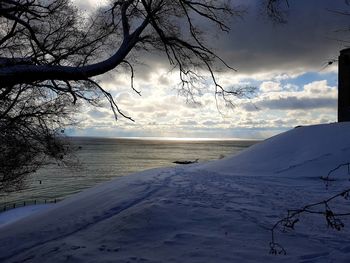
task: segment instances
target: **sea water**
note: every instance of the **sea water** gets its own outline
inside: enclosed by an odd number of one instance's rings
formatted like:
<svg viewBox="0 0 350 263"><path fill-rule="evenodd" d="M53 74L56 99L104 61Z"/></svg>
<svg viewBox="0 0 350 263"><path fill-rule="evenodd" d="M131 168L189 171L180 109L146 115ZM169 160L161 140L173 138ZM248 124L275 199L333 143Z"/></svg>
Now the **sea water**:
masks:
<svg viewBox="0 0 350 263"><path fill-rule="evenodd" d="M102 138L75 137L70 139L76 151L73 156L68 157L73 159L73 167L58 166L57 164L51 164L39 170L34 174L29 177L23 190L8 194L0 195L0 212L6 207L21 206L36 203L40 203L58 201L82 190L112 179L118 177L153 168L175 166L174 161L192 161L198 159L199 162L205 162L221 158L230 155L236 154L242 150L256 143L258 141L236 140L182 140L126 139Z"/></svg>

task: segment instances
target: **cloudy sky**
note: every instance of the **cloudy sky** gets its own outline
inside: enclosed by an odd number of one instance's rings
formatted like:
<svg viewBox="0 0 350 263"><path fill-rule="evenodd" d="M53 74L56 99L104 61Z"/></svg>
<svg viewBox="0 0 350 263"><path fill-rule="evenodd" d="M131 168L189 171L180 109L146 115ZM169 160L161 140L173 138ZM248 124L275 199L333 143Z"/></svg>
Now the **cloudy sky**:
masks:
<svg viewBox="0 0 350 263"><path fill-rule="evenodd" d="M102 86L112 93L122 111L133 117L135 123L122 119L116 122L110 109L84 107L83 112L79 118L79 126L68 130L71 135L122 137L241 138L265 138L292 128L298 125L306 125L335 122L337 114L337 63L327 66L327 62L336 60L341 49L347 47L349 32L345 31L350 25L349 16L337 14L333 11L350 11L344 0L289 0L288 24L276 25L263 15L262 0L232 0L232 4L242 4L248 12L240 19L234 18L230 21L231 33L219 35L203 23L203 28L207 30L210 46L238 71L234 72L228 70L218 73L218 79L224 87L256 86L256 92L249 98L235 99L235 108L228 108L222 103L216 104L213 85L208 81L207 87L197 99L199 104L189 103L178 94L179 81L177 72L171 72L165 60L157 56L150 56L137 67L135 74L135 87L143 93L141 97L130 89L130 75L126 73L109 74L103 78ZM104 3L97 0L74 0L84 10L90 10Z"/></svg>

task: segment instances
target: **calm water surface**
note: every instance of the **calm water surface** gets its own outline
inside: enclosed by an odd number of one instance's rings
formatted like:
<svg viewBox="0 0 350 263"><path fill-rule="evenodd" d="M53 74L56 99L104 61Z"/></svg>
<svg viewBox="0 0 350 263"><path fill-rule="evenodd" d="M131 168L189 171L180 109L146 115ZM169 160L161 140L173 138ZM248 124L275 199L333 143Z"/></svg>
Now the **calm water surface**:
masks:
<svg viewBox="0 0 350 263"><path fill-rule="evenodd" d="M75 154L80 164L78 168L74 169L53 165L43 168L29 178L25 189L15 193L0 196L0 211L5 204L12 206L14 202L19 205L37 200L40 204L46 200L51 201L55 199L61 200L70 195L95 185L99 183L107 181L117 177L144 170L159 167L167 167L175 165L173 162L179 160L193 160L197 159L201 162L218 159L223 156L235 154L244 149L258 142L256 141L235 141L231 140L219 141L188 141L160 140L124 139L99 138L76 137L71 139L76 148L79 148Z"/></svg>

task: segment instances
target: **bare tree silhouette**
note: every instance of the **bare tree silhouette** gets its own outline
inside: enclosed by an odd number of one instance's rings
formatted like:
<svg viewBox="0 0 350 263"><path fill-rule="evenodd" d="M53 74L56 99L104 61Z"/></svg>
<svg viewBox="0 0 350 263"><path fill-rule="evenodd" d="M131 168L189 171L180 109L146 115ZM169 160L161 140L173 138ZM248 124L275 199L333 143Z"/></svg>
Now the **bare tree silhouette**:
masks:
<svg viewBox="0 0 350 263"><path fill-rule="evenodd" d="M81 103L99 104L102 99L107 100L116 118L120 116L132 120L130 116L125 115L120 109L111 94L103 88L96 77L120 68L128 69L130 73L130 84L132 89L140 94L133 86L135 58L145 53L163 52L173 68L178 70L183 94L192 96L201 81L201 73L208 72L215 87L215 94L229 101L232 96L243 96L247 90L241 88L226 90L218 82L216 76L216 65L220 64L227 68L234 70L221 58L208 47L200 27L202 19L210 22L217 27L218 31L225 32L230 31L227 23L229 16L240 16L244 11L238 8L233 8L230 1L154 0L110 0L108 7L102 7L90 13L83 13L74 6L70 0L2 0L0 4L0 160L0 190L11 190L20 183L23 176L35 170L43 164L48 157L60 161L67 152L60 131L67 124L72 122L71 118L78 109Z"/></svg>

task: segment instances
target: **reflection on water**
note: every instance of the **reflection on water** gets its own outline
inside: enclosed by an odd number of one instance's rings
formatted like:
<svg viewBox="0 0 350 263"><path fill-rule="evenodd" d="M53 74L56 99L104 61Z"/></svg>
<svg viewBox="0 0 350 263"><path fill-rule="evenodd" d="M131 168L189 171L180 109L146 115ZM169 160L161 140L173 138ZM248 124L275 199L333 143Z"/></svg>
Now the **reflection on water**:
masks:
<svg viewBox="0 0 350 263"><path fill-rule="evenodd" d="M222 141L193 141L159 140L121 139L76 137L72 139L73 144L80 148L76 154L81 164L79 169L69 169L55 165L51 165L40 170L28 179L27 187L21 191L0 197L0 210L4 203L10 203L37 200L39 202L44 202L44 200L60 200L67 196L102 182L107 181L113 178L152 168L174 166L173 162L179 160L192 160L199 159L199 162L218 159L222 156L226 156L231 154L235 154L257 142L258 141L232 141L228 140Z"/></svg>

